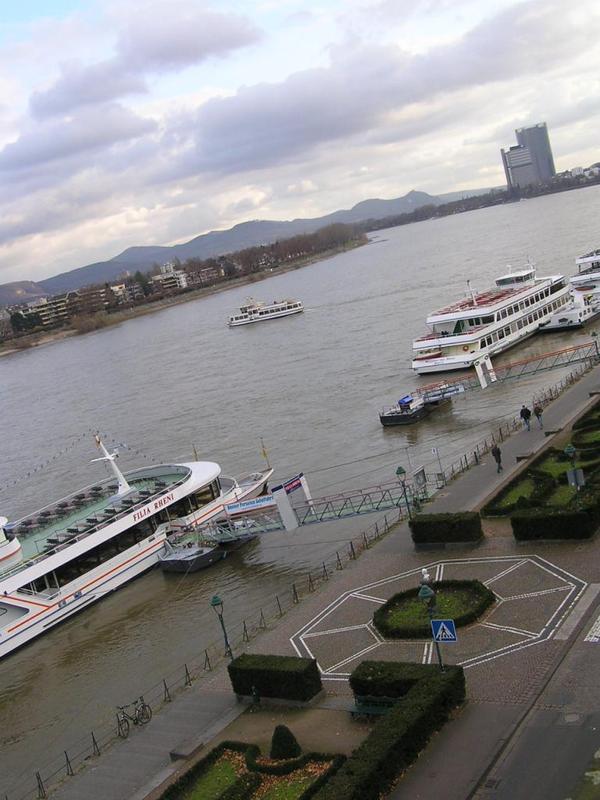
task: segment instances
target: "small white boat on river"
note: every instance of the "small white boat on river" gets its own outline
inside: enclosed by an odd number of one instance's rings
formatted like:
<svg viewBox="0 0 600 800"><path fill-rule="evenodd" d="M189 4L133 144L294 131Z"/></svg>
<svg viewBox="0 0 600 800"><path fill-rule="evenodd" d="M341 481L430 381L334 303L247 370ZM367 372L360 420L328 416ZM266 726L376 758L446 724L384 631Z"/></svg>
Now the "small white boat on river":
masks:
<svg viewBox="0 0 600 800"><path fill-rule="evenodd" d="M189 530L224 515L224 506L264 494L272 469L253 473L237 480L223 476L218 463L201 461L151 466L123 474L115 463L116 453L108 453L100 438L95 438L102 455L98 460L109 464L113 477L86 487L14 522L0 516L0 657L8 654L154 566L166 549L168 538L185 528Z"/></svg>
<svg viewBox="0 0 600 800"><path fill-rule="evenodd" d="M248 298L245 305L241 306L239 312L229 317L228 323L229 327L234 327L278 318L300 313L304 310L302 302L295 299L275 300L271 303L267 303Z"/></svg>
<svg viewBox="0 0 600 800"><path fill-rule="evenodd" d="M495 286L483 292L474 292L470 287L465 298L434 312L427 317L429 332L414 341L412 367L419 374L470 368L483 357L496 355L533 334L556 313L571 301L569 286L563 274L537 278L535 267L529 266L524 269L507 273L496 279Z"/></svg>

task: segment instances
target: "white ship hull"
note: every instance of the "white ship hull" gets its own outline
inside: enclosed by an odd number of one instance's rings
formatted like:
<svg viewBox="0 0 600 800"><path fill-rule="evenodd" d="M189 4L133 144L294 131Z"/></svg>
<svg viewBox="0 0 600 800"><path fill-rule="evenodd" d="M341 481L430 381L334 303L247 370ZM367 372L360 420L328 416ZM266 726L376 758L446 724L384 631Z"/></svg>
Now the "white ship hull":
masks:
<svg viewBox="0 0 600 800"><path fill-rule="evenodd" d="M538 330L538 326L534 330L528 331L524 330L516 334L512 337L507 337L503 342L496 347L491 347L485 352L480 350L461 356L456 356L440 357L429 360L416 360L412 362L412 368L419 374L428 374L430 373L469 369L486 354L490 356L498 355L533 335Z"/></svg>
<svg viewBox="0 0 600 800"><path fill-rule="evenodd" d="M174 528L173 521L163 523L147 536L91 569L78 567L81 574L68 582L42 592L32 590L33 582L40 579L39 575L51 575L65 566L76 562L77 558L88 559L94 548L102 547L159 511L185 498L191 489L182 484L165 495L138 506L128 515L68 545L61 545L47 555L41 554L18 566L12 566L11 559L19 554L21 547L18 539L7 540L0 549L6 559L0 566L0 596L0 658L9 654L95 602L101 599L156 565L165 548L166 537ZM252 498L262 493L272 469L245 477L238 482L232 480L228 489L206 505L194 512L176 519L176 525L196 527L222 515L226 504Z"/></svg>
<svg viewBox="0 0 600 800"><path fill-rule="evenodd" d="M229 327L234 327L262 322L272 319L275 319L301 313L305 310L301 307L296 309L275 311L269 313L262 316L254 315L242 320L231 321L228 323Z"/></svg>

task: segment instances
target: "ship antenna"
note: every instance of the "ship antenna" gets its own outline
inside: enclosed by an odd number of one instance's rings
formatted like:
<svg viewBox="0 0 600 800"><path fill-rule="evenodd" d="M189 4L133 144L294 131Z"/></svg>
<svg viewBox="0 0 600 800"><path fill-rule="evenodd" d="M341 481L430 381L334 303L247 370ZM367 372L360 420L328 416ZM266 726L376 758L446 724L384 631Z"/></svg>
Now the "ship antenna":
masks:
<svg viewBox="0 0 600 800"><path fill-rule="evenodd" d="M118 485L117 494L122 495L131 491L131 488L123 474L116 463L116 459L118 456L118 451L115 450L112 454L109 454L103 443L99 434L95 434L95 441L97 446L103 454L101 458L92 459L92 463L98 461L106 461L108 462L113 473L117 479Z"/></svg>
<svg viewBox="0 0 600 800"><path fill-rule="evenodd" d="M471 286L470 280L467 280L467 284L468 290L470 293L472 301L474 306L478 306L476 296Z"/></svg>

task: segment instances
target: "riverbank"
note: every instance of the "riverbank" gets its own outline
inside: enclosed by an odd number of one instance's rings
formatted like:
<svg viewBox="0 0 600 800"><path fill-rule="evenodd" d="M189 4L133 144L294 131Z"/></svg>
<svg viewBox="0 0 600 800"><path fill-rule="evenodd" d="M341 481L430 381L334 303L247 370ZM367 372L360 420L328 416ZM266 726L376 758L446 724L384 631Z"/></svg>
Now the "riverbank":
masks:
<svg viewBox="0 0 600 800"><path fill-rule="evenodd" d="M150 314L175 306L246 285L257 283L274 276L284 274L328 259L339 254L367 244L369 240L361 240L328 250L316 255L302 258L276 269L271 268L244 276L232 279L216 285L204 287L125 310L109 314L97 314L97 324L88 325L83 329L70 328L53 331L41 331L0 344L0 358L32 348L53 343L72 336L93 332L117 325L129 320Z"/></svg>

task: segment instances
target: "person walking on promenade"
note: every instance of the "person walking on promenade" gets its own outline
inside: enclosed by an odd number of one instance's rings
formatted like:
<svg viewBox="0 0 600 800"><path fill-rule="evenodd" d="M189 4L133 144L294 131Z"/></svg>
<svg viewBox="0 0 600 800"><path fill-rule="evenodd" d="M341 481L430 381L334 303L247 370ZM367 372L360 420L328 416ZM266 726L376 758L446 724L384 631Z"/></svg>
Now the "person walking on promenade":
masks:
<svg viewBox="0 0 600 800"><path fill-rule="evenodd" d="M543 429L543 409L539 404L535 404L533 410L535 416L538 421L540 429Z"/></svg>
<svg viewBox="0 0 600 800"><path fill-rule="evenodd" d="M530 426L531 410L527 406L523 405L520 411L520 416L523 421L524 425L529 432L531 430Z"/></svg>
<svg viewBox="0 0 600 800"><path fill-rule="evenodd" d="M491 453L497 465L497 472L499 473L503 470L502 463L502 455L501 450L497 444L494 444L491 450Z"/></svg>

